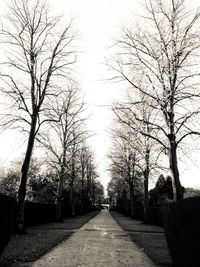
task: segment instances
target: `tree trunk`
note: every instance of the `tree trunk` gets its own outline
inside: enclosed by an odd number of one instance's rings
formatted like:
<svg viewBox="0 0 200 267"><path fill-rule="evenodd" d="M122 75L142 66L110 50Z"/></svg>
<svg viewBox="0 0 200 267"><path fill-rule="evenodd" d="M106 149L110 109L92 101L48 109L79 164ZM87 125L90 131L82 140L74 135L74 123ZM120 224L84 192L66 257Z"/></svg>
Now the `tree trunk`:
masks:
<svg viewBox="0 0 200 267"><path fill-rule="evenodd" d="M56 221L61 222L62 220L62 202L60 198L59 199L57 195L56 200Z"/></svg>
<svg viewBox="0 0 200 267"><path fill-rule="evenodd" d="M146 167L144 173L144 221L147 222L148 220L148 216L149 200L149 194L148 190L149 184L149 175L150 169L149 165L150 151L149 149L146 149L145 157Z"/></svg>
<svg viewBox="0 0 200 267"><path fill-rule="evenodd" d="M85 214L84 213L84 178L85 176L84 167L82 164L82 170L81 185L81 215Z"/></svg>
<svg viewBox="0 0 200 267"><path fill-rule="evenodd" d="M26 187L28 178L28 174L30 163L32 153L34 145L35 137L36 125L37 121L37 117L36 116L34 117L33 115L29 137L25 157L21 170L21 180L18 193L17 213L16 218L16 231L20 233L23 233L24 231L24 206L26 194Z"/></svg>
<svg viewBox="0 0 200 267"><path fill-rule="evenodd" d="M89 212L90 206L90 202L91 186L91 181L90 172L91 171L87 170L87 174L86 178L87 176L86 187L85 195L86 205L86 211Z"/></svg>
<svg viewBox="0 0 200 267"><path fill-rule="evenodd" d="M131 211L131 216L133 219L134 215L134 189L132 181L129 185L130 191L130 197Z"/></svg>
<svg viewBox="0 0 200 267"><path fill-rule="evenodd" d="M179 177L179 173L177 159L177 146L175 142L175 137L174 139L173 136L170 139L170 146L169 157L170 169L172 176L173 182L173 186L174 184L176 195L176 200L180 200L183 199L183 193L184 195L183 188L181 185L180 179Z"/></svg>
<svg viewBox="0 0 200 267"><path fill-rule="evenodd" d="M73 193L73 189L71 186L70 191L70 200L71 214L72 217L75 217L75 209L74 200Z"/></svg>
<svg viewBox="0 0 200 267"><path fill-rule="evenodd" d="M84 191L85 190L81 189L81 215L85 214L84 213Z"/></svg>
<svg viewBox="0 0 200 267"><path fill-rule="evenodd" d="M56 219L57 221L61 221L62 219L62 199L63 187L65 171L66 163L66 143L64 140L63 146L63 150L62 163L60 173L58 184L56 199Z"/></svg>
<svg viewBox="0 0 200 267"><path fill-rule="evenodd" d="M58 186L56 198L56 221L61 221L62 219L62 210L61 212L62 204L62 195L63 189L64 173L64 166L62 166L59 179L58 184Z"/></svg>

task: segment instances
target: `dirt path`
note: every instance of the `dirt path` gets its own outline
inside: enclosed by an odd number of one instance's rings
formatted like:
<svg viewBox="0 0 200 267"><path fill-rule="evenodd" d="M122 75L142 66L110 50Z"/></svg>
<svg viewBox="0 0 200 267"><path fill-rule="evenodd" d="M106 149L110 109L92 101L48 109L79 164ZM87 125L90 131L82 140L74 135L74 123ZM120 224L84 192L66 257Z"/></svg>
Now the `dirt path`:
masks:
<svg viewBox="0 0 200 267"><path fill-rule="evenodd" d="M45 266L60 267L68 266L73 267L82 266L86 266L99 267L97 266L112 267L130 266L137 267L151 267L155 266L142 250L132 243L127 233L117 224L108 211L103 211L82 227L68 239L55 248L33 264L33 267Z"/></svg>

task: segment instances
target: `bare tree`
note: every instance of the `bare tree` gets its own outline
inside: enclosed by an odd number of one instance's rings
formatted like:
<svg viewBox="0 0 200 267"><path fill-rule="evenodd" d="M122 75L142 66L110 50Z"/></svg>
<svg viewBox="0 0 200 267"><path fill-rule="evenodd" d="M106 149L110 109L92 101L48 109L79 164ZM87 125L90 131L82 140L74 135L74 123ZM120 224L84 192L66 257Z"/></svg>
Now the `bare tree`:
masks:
<svg viewBox="0 0 200 267"><path fill-rule="evenodd" d="M4 124L8 127L18 122L17 126L24 124L28 125L22 129L28 132L28 140L26 152L21 171L21 180L18 195L17 228L22 231L23 225L23 211L26 192L27 177L29 168L30 161L34 145L35 138L41 127L44 123L49 121L48 114L48 103L54 100L58 95L62 93L62 89L58 85L62 79L71 78L71 65L76 62L76 57L74 49L71 44L75 37L72 31L72 20L62 31L58 28L61 22L61 17L53 15L46 1L18 0L20 1L13 0L12 4L9 8L10 13L8 16L7 25L2 27L1 33L1 37L6 46L7 61L3 62L3 67L1 71L1 78L4 83L1 89L6 96L11 100L12 110L11 114L5 114L9 120Z"/></svg>
<svg viewBox="0 0 200 267"><path fill-rule="evenodd" d="M86 207L85 206L85 195L86 183L87 171L87 167L88 161L90 157L90 150L88 146L87 146L84 141L81 146L80 153L80 159L81 177L81 213L83 214Z"/></svg>
<svg viewBox="0 0 200 267"><path fill-rule="evenodd" d="M136 97L136 93L132 95L132 90L127 95L127 101L125 102L118 103L113 106L113 110L117 118L116 122L120 125L119 128L120 129L118 134L122 138L128 142L132 149L136 153L140 155L142 163L139 166L142 173L144 177L144 218L147 219L148 210L149 202L149 182L150 174L156 169L161 168L161 164L158 164L158 160L160 155L159 148L155 141L149 137L155 129L154 130L150 122L156 117L145 95L140 92L139 96ZM127 129L128 135L127 134L122 129Z"/></svg>
<svg viewBox="0 0 200 267"><path fill-rule="evenodd" d="M68 89L61 96L57 98L57 101L51 103L51 114L49 114L49 118L51 118L49 125L44 132L40 134L39 138L39 142L45 147L50 154L50 163L52 167L56 169L58 174L58 184L56 196L56 214L57 220L61 220L61 210L63 187L67 180L70 181L70 186L73 187L75 171L75 160L77 152L79 149L79 145L84 139L87 135L85 134L84 125L86 119L83 114L84 108L84 104L82 100L80 100L79 93L79 89L74 83L69 85Z"/></svg>
<svg viewBox="0 0 200 267"><path fill-rule="evenodd" d="M139 179L142 180L141 176L142 170L142 160L143 160L141 152L137 147L138 143L137 132L133 132L127 125L123 124L121 120L121 123L118 122L119 125L112 132L113 144L113 148L109 157L111 161L111 174L115 176L117 174L128 186L129 190L130 202L131 212L131 216L134 216L134 202L135 194L134 192L137 187L138 181Z"/></svg>
<svg viewBox="0 0 200 267"><path fill-rule="evenodd" d="M77 136L75 132L73 132L73 140L71 148L71 158L69 164L69 185L70 199L71 215L74 216L75 216L75 211L74 194L74 189L75 183L79 175L80 170L80 166L79 161L78 154L80 151L80 140ZM81 139L82 141L82 138Z"/></svg>
<svg viewBox="0 0 200 267"><path fill-rule="evenodd" d="M149 105L154 109L153 113L157 114L156 118L146 123L155 130L148 134L141 131L143 135L152 139L162 146L163 150L168 154L170 168L176 192L176 199L182 199L183 195L183 189L181 185L179 174L177 150L185 138L200 134L197 119L200 112L198 103L200 95L198 88L199 86L199 66L197 62L199 53L199 29L195 26L199 20L200 13L198 11L193 15L185 9L185 0L172 0L168 1L162 0L147 0L146 7L147 14L144 18L144 24L135 31L127 28L123 30L123 38L117 43L122 50L116 61L116 66L112 66L112 70L117 72L116 78L122 79L128 82L135 92L141 92L148 98ZM143 81L141 86L140 80ZM139 120L143 118L138 117Z"/></svg>
<svg viewBox="0 0 200 267"><path fill-rule="evenodd" d="M78 191L80 192L81 208L81 213L87 211L91 210L91 206L95 204L96 198L96 193L99 192L95 190L98 188L99 184L97 181L98 176L96 171L96 167L94 161L94 157L93 153L83 138L86 135L82 135L78 143L76 138L73 139L73 143L70 148L71 152L71 158L69 164L69 185L70 199L71 213L74 217L75 213L74 193Z"/></svg>
<svg viewBox="0 0 200 267"><path fill-rule="evenodd" d="M88 154L87 153L86 162L86 181L85 196L86 200L90 202L86 204L87 208L86 206L87 211L89 209L88 204L90 204L92 201L92 184L94 179L96 179L96 167L94 161L94 155L91 150L90 150Z"/></svg>

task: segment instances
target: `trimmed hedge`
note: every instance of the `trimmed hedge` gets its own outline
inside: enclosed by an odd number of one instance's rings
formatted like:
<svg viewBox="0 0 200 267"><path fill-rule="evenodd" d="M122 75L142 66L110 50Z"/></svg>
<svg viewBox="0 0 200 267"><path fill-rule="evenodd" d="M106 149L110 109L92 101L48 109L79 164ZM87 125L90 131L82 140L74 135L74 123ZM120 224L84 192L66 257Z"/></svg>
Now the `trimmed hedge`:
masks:
<svg viewBox="0 0 200 267"><path fill-rule="evenodd" d="M161 206L156 206L158 207L149 207L148 210L148 214L147 223L151 224L160 225L158 226L163 226L163 219L162 210Z"/></svg>
<svg viewBox="0 0 200 267"><path fill-rule="evenodd" d="M7 244L10 238L10 236L13 232L14 233L15 224L16 206L16 200L11 197L3 195L0 195L0 238L0 253L1 253Z"/></svg>
<svg viewBox="0 0 200 267"><path fill-rule="evenodd" d="M196 267L200 266L200 197L195 197L193 198L189 198L165 205L162 210L164 219L164 223L168 245L173 262L175 266L182 267Z"/></svg>
<svg viewBox="0 0 200 267"><path fill-rule="evenodd" d="M4 195L0 195L0 241L1 239L0 246L0 251L1 251L3 246L2 244L9 240L10 235L14 233L15 229L17 203L16 199L13 198L9 196ZM25 226L43 223L48 222L55 220L55 206L56 205L39 203L25 202L24 213L24 222Z"/></svg>
<svg viewBox="0 0 200 267"><path fill-rule="evenodd" d="M53 221L56 219L56 209L54 204L36 203L29 202L25 202L24 213L24 224L25 226L39 224L48 222Z"/></svg>
<svg viewBox="0 0 200 267"><path fill-rule="evenodd" d="M144 206L136 206L137 207L134 207L133 211L134 217L133 215L133 219L143 220L144 218Z"/></svg>
<svg viewBox="0 0 200 267"><path fill-rule="evenodd" d="M16 199L9 196L3 195L0 194L0 241L1 239L0 249L1 251L1 244L6 243L9 239L10 235L14 233L15 229L17 203ZM35 203L26 201L24 208L24 225L26 226L44 223L54 221L56 220L56 208L55 204ZM71 208L69 203L69 199L65 198L62 204L62 218L71 217ZM95 210L91 203L91 201L84 201L84 213L91 212L89 211ZM75 203L75 211L76 215L81 215L81 203ZM5 239L5 242L2 240Z"/></svg>
<svg viewBox="0 0 200 267"><path fill-rule="evenodd" d="M0 255L11 238L10 237L15 231L16 216L17 206L17 200L9 196L3 195L0 194ZM55 221L56 219L56 206L53 204L37 203L29 202L25 202L24 211L24 225L26 226L40 224ZM62 218L71 217L71 208L69 204L69 200L64 199L62 206ZM85 201L84 206L84 213L89 212L96 208L92 206L91 201ZM75 211L76 215L81 214L81 202L75 204Z"/></svg>
<svg viewBox="0 0 200 267"><path fill-rule="evenodd" d="M149 207L148 209L147 216L147 220L145 220L146 223L153 224L161 226L163 226L163 219L162 210L161 206L157 206L155 207ZM144 206L135 206L133 210L133 219L142 220L144 220ZM125 215L131 216L131 212L129 211L128 215L126 211L119 211L121 212ZM111 210L113 210L112 207Z"/></svg>

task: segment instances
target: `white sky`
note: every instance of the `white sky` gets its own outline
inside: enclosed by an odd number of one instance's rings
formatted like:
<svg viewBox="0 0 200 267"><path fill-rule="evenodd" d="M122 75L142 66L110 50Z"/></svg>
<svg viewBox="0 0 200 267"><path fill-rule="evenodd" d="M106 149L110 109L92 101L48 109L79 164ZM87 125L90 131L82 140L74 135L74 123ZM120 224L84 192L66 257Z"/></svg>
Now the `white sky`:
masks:
<svg viewBox="0 0 200 267"><path fill-rule="evenodd" d="M138 1L132 0L79 0L58 0L60 1L52 0L60 3L67 13L71 12L72 16L76 18L75 22L79 31L82 33L83 46L83 50L88 52L83 53L79 58L81 69L82 78L81 82L90 111L92 114L92 118L89 124L90 129L98 134L89 141L95 152L98 171L100 175L100 179L104 186L106 186L110 179L108 169L108 161L106 157L109 151L110 144L109 135L109 127L111 123L111 112L107 106L116 98L118 98L121 93L117 85L104 81L108 78L106 66L101 63L105 62L104 58L109 55L108 48L116 36L125 20L138 9Z"/></svg>
<svg viewBox="0 0 200 267"><path fill-rule="evenodd" d="M107 69L102 63L105 57L109 55L108 48L113 39L117 37L120 27L131 19L139 20L137 14L142 12L141 0L51 0L53 4L59 12L61 11L65 14L76 18L75 23L76 27L81 34L81 50L86 51L79 56L80 74L81 79L80 83L85 94L85 99L88 103L89 109L92 114L92 118L89 124L90 129L98 134L90 141L92 147L95 151L100 179L104 186L109 182L109 172L106 170L108 166L106 155L109 151L110 142L108 133L111 122L111 112L104 106L111 104L114 98L119 98L122 93L123 89L114 84L107 83L101 80L107 78ZM24 143L20 136L16 133L13 139L13 133L7 132L0 135L0 165L5 165L9 158L14 157L19 154ZM190 162L187 166L180 163L181 168L185 170L184 175L181 176L181 181L184 186L196 186L200 187L200 169ZM197 4L198 0L194 0L193 5ZM191 169L193 170L191 174Z"/></svg>

